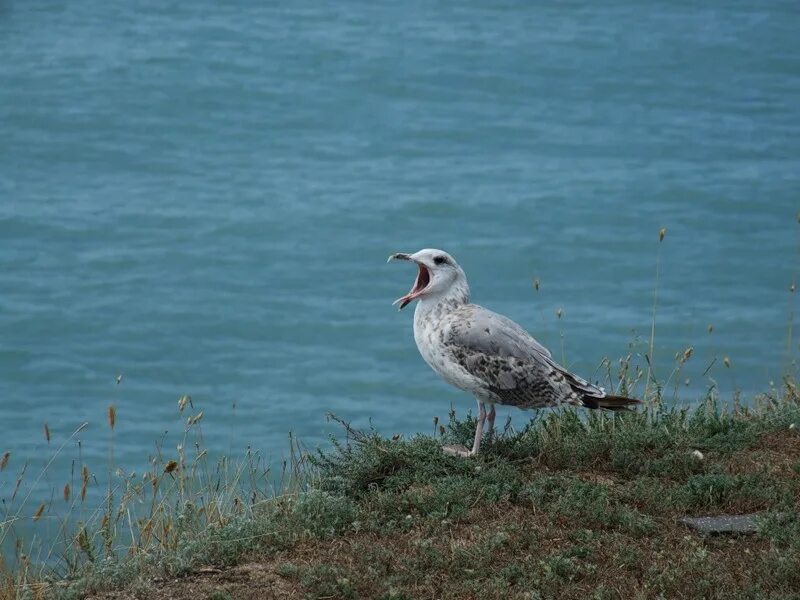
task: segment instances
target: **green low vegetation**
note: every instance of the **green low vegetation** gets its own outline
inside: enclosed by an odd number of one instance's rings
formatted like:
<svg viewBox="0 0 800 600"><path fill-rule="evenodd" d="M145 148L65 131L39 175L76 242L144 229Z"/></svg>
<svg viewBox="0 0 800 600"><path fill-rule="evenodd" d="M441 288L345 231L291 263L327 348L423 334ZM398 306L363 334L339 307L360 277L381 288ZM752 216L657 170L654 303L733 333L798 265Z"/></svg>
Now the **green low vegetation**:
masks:
<svg viewBox="0 0 800 600"><path fill-rule="evenodd" d="M253 461L209 468L199 445L194 456L156 457L147 476L110 489L108 506L93 519L64 526L68 541L56 566L37 567L25 556L0 579L0 598L288 598L800 598L800 397L789 379L782 388L757 399L750 408L720 408L713 397L693 408L663 408L657 401L637 413L615 414L568 410L543 412L518 432L506 426L474 460L451 457L439 451L442 443L469 443L475 427L473 418L458 420L454 414L432 434L391 440L344 425L345 436L325 451L305 452L295 443L281 492L273 494L259 486ZM760 532L747 536L703 536L679 523L679 516L760 513ZM200 425L190 417L187 436Z"/></svg>

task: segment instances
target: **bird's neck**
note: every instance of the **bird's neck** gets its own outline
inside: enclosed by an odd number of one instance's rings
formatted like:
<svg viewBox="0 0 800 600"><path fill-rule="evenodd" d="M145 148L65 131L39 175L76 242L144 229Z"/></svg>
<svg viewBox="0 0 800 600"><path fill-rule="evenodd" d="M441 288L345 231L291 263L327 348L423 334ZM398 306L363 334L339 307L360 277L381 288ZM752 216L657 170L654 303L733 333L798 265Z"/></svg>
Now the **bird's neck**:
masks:
<svg viewBox="0 0 800 600"><path fill-rule="evenodd" d="M466 280L456 282L443 292L426 295L420 298L415 309L415 320L426 319L447 313L470 302L470 291Z"/></svg>

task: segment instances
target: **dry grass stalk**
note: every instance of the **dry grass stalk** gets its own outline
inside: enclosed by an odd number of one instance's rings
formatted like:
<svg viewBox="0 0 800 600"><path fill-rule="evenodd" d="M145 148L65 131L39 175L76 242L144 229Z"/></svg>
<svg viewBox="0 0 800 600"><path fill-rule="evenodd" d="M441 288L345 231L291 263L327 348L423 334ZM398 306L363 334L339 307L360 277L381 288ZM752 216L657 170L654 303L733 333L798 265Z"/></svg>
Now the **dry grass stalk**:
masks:
<svg viewBox="0 0 800 600"><path fill-rule="evenodd" d="M45 503L42 503L38 508L34 514L32 518L33 518L33 521L38 521L41 517L45 509Z"/></svg>
<svg viewBox="0 0 800 600"><path fill-rule="evenodd" d="M82 470L82 480L81 493L80 495L82 503L85 500L88 487L90 475L89 470L87 465L83 465Z"/></svg>

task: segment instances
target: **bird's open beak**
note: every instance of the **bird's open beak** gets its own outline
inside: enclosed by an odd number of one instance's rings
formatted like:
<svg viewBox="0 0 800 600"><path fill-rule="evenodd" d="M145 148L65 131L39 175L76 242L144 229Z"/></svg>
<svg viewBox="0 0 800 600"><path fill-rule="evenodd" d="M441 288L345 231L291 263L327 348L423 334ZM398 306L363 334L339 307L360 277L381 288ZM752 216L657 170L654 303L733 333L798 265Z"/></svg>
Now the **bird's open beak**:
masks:
<svg viewBox="0 0 800 600"><path fill-rule="evenodd" d="M431 279L429 271L422 263L415 261L410 254L404 253L396 253L389 256L388 262L395 260L401 260L418 262L419 271L416 280L410 291L404 296L394 301L392 305L399 305L397 310L402 310L405 306L418 297L423 294L429 284Z"/></svg>

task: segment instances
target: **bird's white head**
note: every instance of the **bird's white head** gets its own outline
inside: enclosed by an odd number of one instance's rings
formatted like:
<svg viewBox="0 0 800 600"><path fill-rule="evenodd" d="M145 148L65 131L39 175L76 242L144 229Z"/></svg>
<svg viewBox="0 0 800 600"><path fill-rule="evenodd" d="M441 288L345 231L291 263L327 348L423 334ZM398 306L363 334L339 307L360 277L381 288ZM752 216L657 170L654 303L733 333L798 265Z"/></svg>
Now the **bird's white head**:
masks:
<svg viewBox="0 0 800 600"><path fill-rule="evenodd" d="M469 289L464 271L450 254L441 250L433 249L423 249L413 254L397 253L391 255L388 261L397 260L412 261L418 265L418 274L413 286L407 294L394 302L400 310L412 301L418 298L421 302L451 300L456 304L463 304L469 302Z"/></svg>

